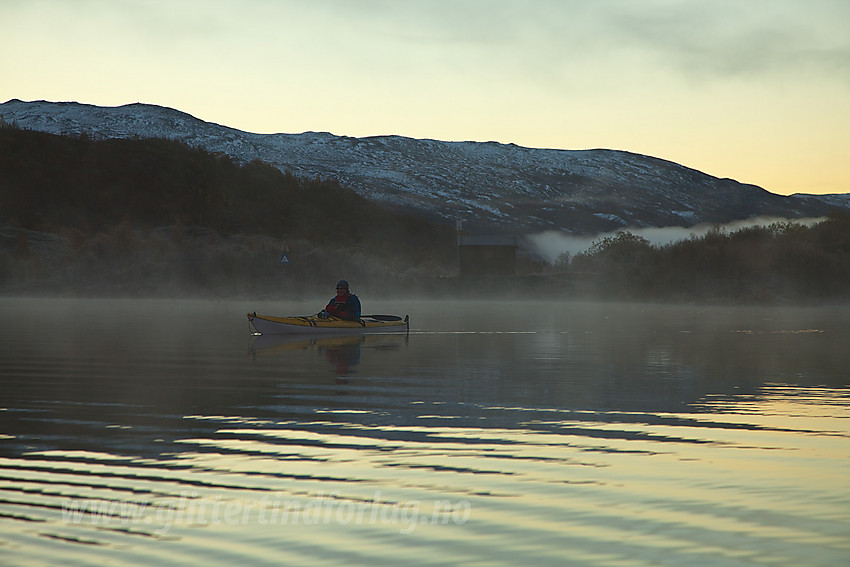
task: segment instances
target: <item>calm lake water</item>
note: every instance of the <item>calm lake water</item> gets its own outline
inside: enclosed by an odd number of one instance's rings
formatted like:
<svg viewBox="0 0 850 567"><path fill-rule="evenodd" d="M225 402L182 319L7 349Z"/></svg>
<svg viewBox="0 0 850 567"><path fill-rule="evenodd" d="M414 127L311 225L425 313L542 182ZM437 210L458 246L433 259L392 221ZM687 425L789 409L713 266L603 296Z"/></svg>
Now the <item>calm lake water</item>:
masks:
<svg viewBox="0 0 850 567"><path fill-rule="evenodd" d="M364 298L366 312L411 314L410 334L297 340L250 336L245 313L314 314L325 301L275 303L0 299L0 562L4 565L426 565L731 566L744 565L833 566L850 564L850 309L663 306L564 303L374 302Z"/></svg>

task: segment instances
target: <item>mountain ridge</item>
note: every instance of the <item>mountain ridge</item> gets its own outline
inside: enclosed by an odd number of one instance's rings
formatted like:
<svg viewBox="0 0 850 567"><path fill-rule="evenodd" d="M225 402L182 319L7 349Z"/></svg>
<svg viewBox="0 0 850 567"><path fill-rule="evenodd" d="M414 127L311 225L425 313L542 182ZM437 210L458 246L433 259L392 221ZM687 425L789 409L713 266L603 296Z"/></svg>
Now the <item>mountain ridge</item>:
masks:
<svg viewBox="0 0 850 567"><path fill-rule="evenodd" d="M105 107L74 102L24 101L13 99L0 105L0 119L23 128L65 135L84 135L94 138L163 137L230 156L238 162L264 161L283 171L306 177L332 177L369 199L451 221L461 218L468 229L486 232L537 232L552 229L574 234L587 234L631 227L693 226L704 223L723 223L759 216L794 218L827 215L833 208L850 208L850 194L780 196L754 185L715 177L665 159L620 150L602 149L575 150L532 148L495 142L445 141L389 135L358 138L322 132L256 134L201 120L181 110L138 102L115 107Z"/></svg>

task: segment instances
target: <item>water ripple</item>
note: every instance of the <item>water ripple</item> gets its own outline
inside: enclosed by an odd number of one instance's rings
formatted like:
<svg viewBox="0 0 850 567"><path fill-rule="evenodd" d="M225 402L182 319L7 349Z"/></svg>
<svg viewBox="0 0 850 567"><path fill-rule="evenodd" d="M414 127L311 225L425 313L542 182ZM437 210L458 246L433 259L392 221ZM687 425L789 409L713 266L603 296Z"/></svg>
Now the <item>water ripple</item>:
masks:
<svg viewBox="0 0 850 567"><path fill-rule="evenodd" d="M186 319L210 328L200 341L196 328L164 327L148 305L75 303L45 331L25 315L39 306L1 301L4 315L24 322L0 344L4 394L0 416L0 537L4 564L335 565L343 564L656 566L841 565L849 558L850 398L847 387L846 325L841 309L798 313L811 319L792 324L756 314L731 322L672 308L542 309L551 329L506 328L530 310L508 311L497 328L442 329L443 319L406 339L365 337L350 341L265 344L214 325L228 305L188 304ZM85 316L102 317L117 309L124 315L105 331ZM456 318L463 305L442 306ZM723 317L746 316L734 310Z"/></svg>

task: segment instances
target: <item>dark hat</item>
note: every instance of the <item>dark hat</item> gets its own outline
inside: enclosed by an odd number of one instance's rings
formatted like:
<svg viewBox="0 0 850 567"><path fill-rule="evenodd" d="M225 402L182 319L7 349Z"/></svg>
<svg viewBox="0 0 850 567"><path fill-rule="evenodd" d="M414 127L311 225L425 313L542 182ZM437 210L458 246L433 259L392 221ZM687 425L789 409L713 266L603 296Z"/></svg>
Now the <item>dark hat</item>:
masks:
<svg viewBox="0 0 850 567"><path fill-rule="evenodd" d="M347 280L342 279L337 282L336 287L339 288L343 288L347 290L349 289L349 284Z"/></svg>

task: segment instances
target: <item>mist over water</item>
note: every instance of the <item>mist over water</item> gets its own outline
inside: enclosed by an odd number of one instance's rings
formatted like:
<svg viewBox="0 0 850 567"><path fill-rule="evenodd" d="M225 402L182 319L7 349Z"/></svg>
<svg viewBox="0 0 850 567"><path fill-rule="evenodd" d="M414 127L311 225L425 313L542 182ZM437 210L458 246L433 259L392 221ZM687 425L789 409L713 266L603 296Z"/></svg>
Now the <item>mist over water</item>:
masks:
<svg viewBox="0 0 850 567"><path fill-rule="evenodd" d="M32 300L0 298L0 543L4 564L335 565L706 565L841 565L850 557L850 498L846 489L850 471L850 307L716 307L560 302L448 301L378 301L362 296L364 312L410 314L410 334L298 337L250 336L245 313L314 314L327 300L309 301Z"/></svg>
<svg viewBox="0 0 850 567"><path fill-rule="evenodd" d="M614 231L589 235L573 235L557 230L543 232L525 236L534 248L535 252L548 262L554 262L564 252L574 255L586 251L594 242L621 232L627 232L646 239L654 246L662 246L683 240L702 237L710 231L718 229L730 232L754 226L766 226L776 223L785 222L809 226L824 220L823 218L813 218L793 219L770 217L756 217L724 224L700 224L689 227L626 227Z"/></svg>

